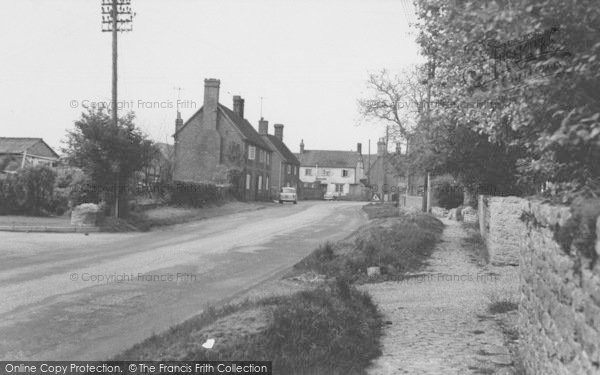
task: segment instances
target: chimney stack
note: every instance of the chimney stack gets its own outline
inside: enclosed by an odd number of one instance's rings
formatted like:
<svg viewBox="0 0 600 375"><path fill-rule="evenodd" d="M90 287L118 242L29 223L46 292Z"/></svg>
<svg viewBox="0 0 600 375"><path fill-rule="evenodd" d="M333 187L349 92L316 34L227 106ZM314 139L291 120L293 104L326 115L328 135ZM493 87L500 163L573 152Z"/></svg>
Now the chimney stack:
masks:
<svg viewBox="0 0 600 375"><path fill-rule="evenodd" d="M205 124L216 130L217 124L217 112L219 100L219 94L220 80L211 78L209 79L205 79L204 101L203 108L203 116Z"/></svg>
<svg viewBox="0 0 600 375"><path fill-rule="evenodd" d="M259 134L263 135L267 135L268 133L268 121L261 117L261 118L259 121Z"/></svg>
<svg viewBox="0 0 600 375"><path fill-rule="evenodd" d="M380 138L377 144L377 150L378 155L382 155L386 154L387 151L386 146L385 138Z"/></svg>
<svg viewBox="0 0 600 375"><path fill-rule="evenodd" d="M244 118L244 100L241 96L237 95L233 96L233 112L241 118Z"/></svg>
<svg viewBox="0 0 600 375"><path fill-rule="evenodd" d="M274 135L282 141L283 141L283 129L284 125L282 124L274 124Z"/></svg>
<svg viewBox="0 0 600 375"><path fill-rule="evenodd" d="M304 153L304 143L302 138L300 145L300 153Z"/></svg>
<svg viewBox="0 0 600 375"><path fill-rule="evenodd" d="M183 121L181 117L181 114L178 110L177 113L177 117L175 123L176 127L175 132L177 133L183 126Z"/></svg>
<svg viewBox="0 0 600 375"><path fill-rule="evenodd" d="M362 155L362 145L361 143L357 143L357 153L361 155Z"/></svg>

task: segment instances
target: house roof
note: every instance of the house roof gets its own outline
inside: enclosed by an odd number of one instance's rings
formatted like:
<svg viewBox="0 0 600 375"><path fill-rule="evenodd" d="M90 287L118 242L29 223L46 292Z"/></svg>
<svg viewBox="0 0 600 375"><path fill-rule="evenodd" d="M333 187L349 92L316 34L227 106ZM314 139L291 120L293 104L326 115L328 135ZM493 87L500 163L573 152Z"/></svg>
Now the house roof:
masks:
<svg viewBox="0 0 600 375"><path fill-rule="evenodd" d="M300 165L300 161L296 157L289 149L284 142L277 137L273 135L268 134L265 137L277 151L279 151L289 164L293 164Z"/></svg>
<svg viewBox="0 0 600 375"><path fill-rule="evenodd" d="M219 103L218 105L220 110L229 118L236 128L240 131L247 141L268 151L272 151L271 147L264 142L262 138L256 130L247 120L242 118L237 115L230 109L223 105ZM192 119L199 115L203 110L203 106L195 113L190 117L178 131L176 131L175 136L185 128L190 123Z"/></svg>
<svg viewBox="0 0 600 375"><path fill-rule="evenodd" d="M219 108L229 117L234 124L242 133L246 137L249 142L254 144L269 151L272 151L271 147L265 142L260 135L256 130L246 119L242 118L236 114L231 110L225 106L219 103Z"/></svg>
<svg viewBox="0 0 600 375"><path fill-rule="evenodd" d="M322 150L305 150L301 153L295 154L299 160L301 165L308 167L317 165L320 167L345 168L356 168L358 162L362 160L362 155L355 151Z"/></svg>
<svg viewBox="0 0 600 375"><path fill-rule="evenodd" d="M42 138L10 137L0 137L0 154L20 154L24 152L33 146L40 142L41 142L58 158L59 156L53 149L44 142Z"/></svg>

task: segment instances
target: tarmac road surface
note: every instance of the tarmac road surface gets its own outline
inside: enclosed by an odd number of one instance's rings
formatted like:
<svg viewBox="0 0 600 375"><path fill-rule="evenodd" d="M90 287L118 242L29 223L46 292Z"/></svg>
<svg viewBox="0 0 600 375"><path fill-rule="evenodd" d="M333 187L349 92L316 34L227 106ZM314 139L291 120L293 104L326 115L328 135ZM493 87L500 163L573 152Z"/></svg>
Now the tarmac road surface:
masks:
<svg viewBox="0 0 600 375"><path fill-rule="evenodd" d="M198 313L208 305L231 298L290 267L325 241L343 239L367 220L360 209L364 202L299 202L298 205L287 204L175 226L146 233L113 234L109 233L90 234L26 233L0 232L0 360L105 360L153 334L158 333Z"/></svg>

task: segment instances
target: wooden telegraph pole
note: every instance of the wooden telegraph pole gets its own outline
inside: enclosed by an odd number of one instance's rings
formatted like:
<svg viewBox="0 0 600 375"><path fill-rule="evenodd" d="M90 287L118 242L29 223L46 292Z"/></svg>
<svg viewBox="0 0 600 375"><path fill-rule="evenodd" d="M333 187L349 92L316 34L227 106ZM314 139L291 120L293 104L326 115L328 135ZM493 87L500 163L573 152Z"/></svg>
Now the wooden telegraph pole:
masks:
<svg viewBox="0 0 600 375"><path fill-rule="evenodd" d="M127 32L132 31L132 21L134 14L131 10L131 0L102 0L102 32L112 32L112 116L113 126L118 130L118 101L117 96L118 76L117 71L118 49L118 32ZM120 187L119 185L120 165L113 165L113 171L116 175L115 198L115 217L119 216L119 193Z"/></svg>

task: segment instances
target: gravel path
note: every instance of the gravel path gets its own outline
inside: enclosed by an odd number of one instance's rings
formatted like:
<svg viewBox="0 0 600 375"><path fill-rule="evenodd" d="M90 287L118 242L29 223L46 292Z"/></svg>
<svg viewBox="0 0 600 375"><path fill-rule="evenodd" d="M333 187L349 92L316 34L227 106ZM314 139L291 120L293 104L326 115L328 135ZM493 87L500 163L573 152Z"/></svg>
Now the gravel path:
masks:
<svg viewBox="0 0 600 375"><path fill-rule="evenodd" d="M496 322L497 318L486 311L491 300L500 299L504 295L515 295L518 284L517 268L513 267L480 266L472 260L473 254L463 248L462 240L466 235L465 230L455 221L443 220L446 225L442 238L423 273L411 276L399 281L365 285L360 287L371 294L385 316L387 323L383 340L382 356L374 362L368 373L372 375L403 374L511 374L511 360L508 350L504 345L504 336Z"/></svg>

